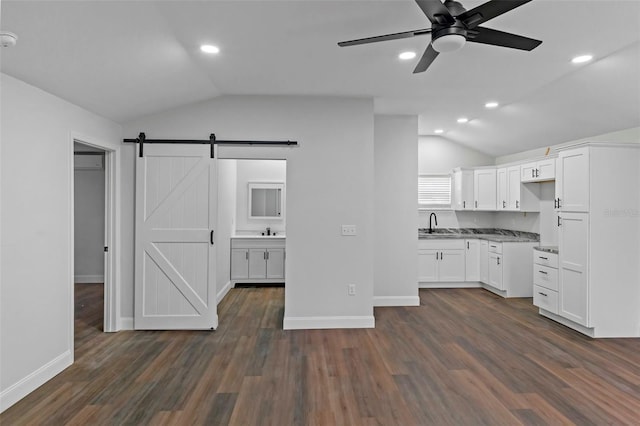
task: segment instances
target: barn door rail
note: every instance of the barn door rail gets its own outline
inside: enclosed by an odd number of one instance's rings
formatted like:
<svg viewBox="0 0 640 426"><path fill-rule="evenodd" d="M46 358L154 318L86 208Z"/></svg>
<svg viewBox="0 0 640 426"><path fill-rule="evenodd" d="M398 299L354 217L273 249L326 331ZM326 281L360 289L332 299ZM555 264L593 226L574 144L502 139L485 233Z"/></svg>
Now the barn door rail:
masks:
<svg viewBox="0 0 640 426"><path fill-rule="evenodd" d="M147 139L145 133L141 132L137 138L133 139L123 139L123 143L135 143L139 144L139 157L144 157L144 144L209 144L211 147L210 156L214 159L214 145L225 145L229 146L244 145L253 146L251 145L262 146L298 146L298 142L289 140L285 141L267 141L245 140L221 140L217 139L214 133L210 134L209 139L205 140L187 139Z"/></svg>

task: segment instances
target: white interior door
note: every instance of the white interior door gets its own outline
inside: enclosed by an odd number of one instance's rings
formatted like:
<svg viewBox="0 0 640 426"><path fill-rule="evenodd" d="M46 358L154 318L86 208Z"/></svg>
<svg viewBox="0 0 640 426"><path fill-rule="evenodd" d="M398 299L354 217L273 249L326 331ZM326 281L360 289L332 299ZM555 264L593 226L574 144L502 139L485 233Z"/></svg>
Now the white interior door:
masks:
<svg viewBox="0 0 640 426"><path fill-rule="evenodd" d="M144 146L144 158L137 157L136 164L135 307L134 329L216 329L217 323L215 274L216 262L214 231L217 208L217 160L210 158L210 147L206 145L182 145L158 144Z"/></svg>

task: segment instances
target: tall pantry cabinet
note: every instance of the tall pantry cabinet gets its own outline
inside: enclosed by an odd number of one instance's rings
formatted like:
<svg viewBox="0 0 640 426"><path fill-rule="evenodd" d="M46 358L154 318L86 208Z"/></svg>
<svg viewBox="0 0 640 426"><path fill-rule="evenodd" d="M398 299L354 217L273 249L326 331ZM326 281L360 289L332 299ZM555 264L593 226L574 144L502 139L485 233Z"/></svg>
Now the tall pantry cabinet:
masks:
<svg viewBox="0 0 640 426"><path fill-rule="evenodd" d="M566 148L559 152L556 171L556 198L554 203L557 213L559 261L559 278L558 315L541 308L540 313L592 337L640 337L640 144L620 144L586 143Z"/></svg>

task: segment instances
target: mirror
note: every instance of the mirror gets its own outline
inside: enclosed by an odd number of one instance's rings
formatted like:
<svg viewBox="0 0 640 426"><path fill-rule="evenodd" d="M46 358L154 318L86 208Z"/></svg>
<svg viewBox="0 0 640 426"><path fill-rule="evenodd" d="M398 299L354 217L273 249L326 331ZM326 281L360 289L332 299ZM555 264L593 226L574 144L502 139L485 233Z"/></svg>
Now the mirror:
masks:
<svg viewBox="0 0 640 426"><path fill-rule="evenodd" d="M283 194L284 184L280 183L249 183L249 218L256 219L281 219L283 216Z"/></svg>

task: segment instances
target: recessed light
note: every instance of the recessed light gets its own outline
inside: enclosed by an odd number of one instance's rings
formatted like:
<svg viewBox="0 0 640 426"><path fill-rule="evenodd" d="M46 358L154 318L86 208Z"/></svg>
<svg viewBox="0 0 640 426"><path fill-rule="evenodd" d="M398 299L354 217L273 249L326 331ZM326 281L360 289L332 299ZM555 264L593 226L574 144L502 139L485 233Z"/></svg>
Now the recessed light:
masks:
<svg viewBox="0 0 640 426"><path fill-rule="evenodd" d="M444 133L444 130L442 129L435 129L434 132L436 134L440 134Z"/></svg>
<svg viewBox="0 0 640 426"><path fill-rule="evenodd" d="M591 55L579 55L581 56L577 56L572 59L571 62L575 64L584 63L589 61L593 59L593 56Z"/></svg>
<svg viewBox="0 0 640 426"><path fill-rule="evenodd" d="M467 123L469 121L468 118L464 117L460 117L462 118L458 118L457 121L459 123Z"/></svg>
<svg viewBox="0 0 640 426"><path fill-rule="evenodd" d="M206 53L215 54L219 53L220 49L216 46L212 45L201 45L200 48L201 51Z"/></svg>
<svg viewBox="0 0 640 426"><path fill-rule="evenodd" d="M487 102L485 105L485 107L490 109L497 108L499 105L499 103L494 101L490 101L492 102Z"/></svg>
<svg viewBox="0 0 640 426"><path fill-rule="evenodd" d="M406 51L401 53L400 53L398 57L402 60L408 60L412 59L416 57L416 53L412 51Z"/></svg>

